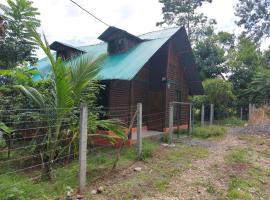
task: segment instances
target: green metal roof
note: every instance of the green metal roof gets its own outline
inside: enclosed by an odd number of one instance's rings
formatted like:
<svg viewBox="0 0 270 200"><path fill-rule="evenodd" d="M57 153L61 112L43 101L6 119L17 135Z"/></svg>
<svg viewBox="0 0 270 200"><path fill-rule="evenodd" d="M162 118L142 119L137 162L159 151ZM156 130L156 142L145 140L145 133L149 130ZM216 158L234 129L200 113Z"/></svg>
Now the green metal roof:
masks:
<svg viewBox="0 0 270 200"><path fill-rule="evenodd" d="M165 44L167 40L177 32L180 28L171 28L144 34L138 37L145 40L136 46L123 53L110 56L106 58L97 76L97 80L115 80L113 79L122 80L130 80L134 78L134 77L151 57ZM107 43L100 43L95 45L84 46L76 47L87 52L83 56L96 57L103 54L107 53ZM43 77L47 77L51 69L50 64L48 58L43 58L35 65L41 73ZM40 79L40 75L33 78L36 80Z"/></svg>

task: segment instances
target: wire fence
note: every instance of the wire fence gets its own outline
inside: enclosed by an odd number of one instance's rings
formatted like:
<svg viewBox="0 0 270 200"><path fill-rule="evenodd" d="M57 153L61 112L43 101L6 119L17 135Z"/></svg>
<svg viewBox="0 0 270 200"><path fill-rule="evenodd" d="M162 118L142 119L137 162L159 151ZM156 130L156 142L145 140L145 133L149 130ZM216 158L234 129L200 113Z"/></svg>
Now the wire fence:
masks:
<svg viewBox="0 0 270 200"><path fill-rule="evenodd" d="M50 181L51 187L64 189L67 186L78 187L78 174L80 174L80 155L81 115L80 108L62 108L28 109L0 110L0 199L5 195L12 195L21 189L27 190L26 186L30 188L43 185ZM92 182L104 176L108 175L117 164L119 156L123 155L122 146L125 146L125 155L128 159L133 160L137 159L138 149L138 140L142 137L156 136L162 133L163 129L168 125L168 111L150 111L144 108L139 119L137 106L120 106L118 107L110 107L88 108L88 123L86 156L87 156L86 168L87 174L85 175L88 182ZM27 192L29 199L34 199L36 190ZM141 131L141 135L139 139L137 134L139 128ZM117 130L122 133L117 134ZM153 132L148 135L149 131Z"/></svg>
<svg viewBox="0 0 270 200"><path fill-rule="evenodd" d="M10 188L19 188L27 186L42 186L50 181L51 188L60 188L62 192L66 186L77 187L84 181L78 178L78 175L87 181L92 183L103 177L108 175L118 164L119 156L125 156L127 160L134 160L142 154L142 140L146 137L161 137L168 138L168 142L174 142L169 138L183 132L191 133L194 121L195 111L193 104L182 102L172 102L166 109L131 106L106 107L88 108L86 119L82 114L82 108L58 108L32 109L0 110L0 199L2 194L10 194L15 192ZM85 138L82 138L85 122L86 124L86 133ZM29 191L30 198L35 199L35 194ZM85 139L87 142L85 149L82 149L82 145ZM85 160L83 154L86 156Z"/></svg>

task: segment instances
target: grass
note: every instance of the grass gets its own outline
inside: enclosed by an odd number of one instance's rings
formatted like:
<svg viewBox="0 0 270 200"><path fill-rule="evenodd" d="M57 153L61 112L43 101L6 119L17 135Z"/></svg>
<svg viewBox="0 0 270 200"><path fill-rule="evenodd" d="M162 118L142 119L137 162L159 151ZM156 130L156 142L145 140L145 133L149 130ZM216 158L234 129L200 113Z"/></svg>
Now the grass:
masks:
<svg viewBox="0 0 270 200"><path fill-rule="evenodd" d="M230 199L238 199L249 200L253 199L251 195L245 191L248 190L250 188L250 184L245 180L240 178L235 175L231 175L230 178L228 187L227 196Z"/></svg>
<svg viewBox="0 0 270 200"><path fill-rule="evenodd" d="M237 149L233 150L228 156L227 154L227 159L229 162L242 163L249 163L248 156L248 149Z"/></svg>
<svg viewBox="0 0 270 200"><path fill-rule="evenodd" d="M41 175L40 171L37 170L33 172L10 174L4 176L0 174L0 200L17 200L40 199L53 199L58 196L63 196L67 188L77 188L78 162L74 161L67 165L56 168L53 172L54 179L50 182L39 180L31 181L31 177L35 177ZM87 180L93 180L99 177L106 175L110 172L113 163L115 159L117 149L109 148L104 148L95 153L90 153L88 157L87 169L88 169ZM122 152L118 165L120 168L135 160L136 156L136 150L135 145L131 147L125 147ZM156 141L150 140L144 140L143 143L142 160L146 160L152 157L154 151L160 144ZM10 172L16 170L16 168L9 168L6 166L5 168L1 168L1 174L8 171Z"/></svg>
<svg viewBox="0 0 270 200"><path fill-rule="evenodd" d="M192 135L196 137L204 139L213 138L221 137L225 135L226 133L226 132L225 128L221 126L217 126L213 125L214 126L195 127Z"/></svg>
<svg viewBox="0 0 270 200"><path fill-rule="evenodd" d="M115 180L108 179L105 184L110 186L103 195L108 196L113 199L139 199L146 195L150 193L165 192L169 185L171 178L176 176L180 173L187 169L192 167L192 162L195 160L206 157L208 154L208 150L205 148L197 146L190 146L177 144L175 148L165 148L159 145L159 148L154 151L153 156L138 164L142 167L142 171L138 173L130 172L130 174L122 178ZM99 199L102 195L94 196L96 195L88 197L91 199Z"/></svg>
<svg viewBox="0 0 270 200"><path fill-rule="evenodd" d="M231 117L224 119L219 122L220 125L231 126L244 126L245 123L247 123L247 121L239 119L240 118L234 117Z"/></svg>
<svg viewBox="0 0 270 200"><path fill-rule="evenodd" d="M267 199L269 194L269 190L268 186L269 182L268 169L260 165L257 160L258 157L264 156L264 154L259 154L261 153L255 150L256 146L252 146L248 148L237 149L231 150L225 157L226 161L230 171L226 173L230 173L228 180L228 187L226 193L226 197L229 199L237 199L241 200L258 199ZM255 141L254 144L258 143L258 141Z"/></svg>

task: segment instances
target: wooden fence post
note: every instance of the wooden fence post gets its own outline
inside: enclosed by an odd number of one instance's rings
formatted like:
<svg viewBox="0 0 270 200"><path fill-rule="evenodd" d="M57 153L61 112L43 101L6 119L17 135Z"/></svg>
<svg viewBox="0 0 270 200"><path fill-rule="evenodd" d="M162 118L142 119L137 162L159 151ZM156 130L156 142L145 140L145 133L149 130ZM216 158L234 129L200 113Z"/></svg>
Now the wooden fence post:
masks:
<svg viewBox="0 0 270 200"><path fill-rule="evenodd" d="M143 104L139 103L137 105L137 159L140 159L141 158L142 148L142 105Z"/></svg>
<svg viewBox="0 0 270 200"><path fill-rule="evenodd" d="M214 117L214 104L211 104L210 107L210 125L213 125Z"/></svg>
<svg viewBox="0 0 270 200"><path fill-rule="evenodd" d="M204 104L202 104L201 111L201 126L204 126L205 122L205 108Z"/></svg>
<svg viewBox="0 0 270 200"><path fill-rule="evenodd" d="M173 119L174 121L173 116L173 107L174 109L172 101L169 105L169 142L171 145L173 138Z"/></svg>
<svg viewBox="0 0 270 200"><path fill-rule="evenodd" d="M87 129L88 113L88 109L86 104L81 104L80 111L80 129L79 148L79 189L81 192L84 188L86 184L86 178L87 154Z"/></svg>

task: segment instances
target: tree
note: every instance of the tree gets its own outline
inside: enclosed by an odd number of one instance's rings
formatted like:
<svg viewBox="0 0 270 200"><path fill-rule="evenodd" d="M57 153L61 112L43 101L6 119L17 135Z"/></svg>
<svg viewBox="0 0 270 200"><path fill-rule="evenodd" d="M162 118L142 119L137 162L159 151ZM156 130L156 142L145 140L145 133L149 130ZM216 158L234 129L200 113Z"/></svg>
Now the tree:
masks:
<svg viewBox="0 0 270 200"><path fill-rule="evenodd" d="M252 81L248 84L248 88L245 90L246 94L249 98L250 102L259 103L263 103L263 101L269 101L270 97L270 70L268 69L262 69L258 71L257 71L252 79Z"/></svg>
<svg viewBox="0 0 270 200"><path fill-rule="evenodd" d="M0 68L3 69L14 68L19 65L26 61L32 63L36 61L35 54L35 50L37 49L37 45L34 40L32 36L24 25L26 23L27 23L36 30L40 25L40 21L36 18L39 14L36 7L35 9L32 5L32 2L28 0L7 0L8 6L0 4L0 9L4 12L2 17L6 24L6 28L4 37L0 38Z"/></svg>
<svg viewBox="0 0 270 200"><path fill-rule="evenodd" d="M268 49L263 52L263 64L264 68L270 69L270 46Z"/></svg>
<svg viewBox="0 0 270 200"><path fill-rule="evenodd" d="M195 44L194 51L197 66L200 73L201 77L202 80L210 78L215 78L220 77L224 79L229 70L226 59L227 57L228 52L234 45L235 40L234 39L234 35L226 32L220 32L216 34L213 30L209 30L207 35L208 36L203 39L199 41Z"/></svg>
<svg viewBox="0 0 270 200"><path fill-rule="evenodd" d="M239 17L239 20L235 22L239 26L243 27L245 36L251 39L257 43L262 41L262 39L270 36L270 1L268 0L239 0L239 2L236 7L235 14L235 15Z"/></svg>
<svg viewBox="0 0 270 200"><path fill-rule="evenodd" d="M87 58L78 58L66 63L59 58L55 59L51 53L45 37L44 36L45 44L42 40L37 32L31 27L27 26L29 31L46 54L50 61L52 72L50 79L52 84L48 96L42 94L42 92L33 87L27 87L20 85L20 88L29 99L36 104L42 113L43 120L46 124L47 129L45 130L47 134L41 133L42 138L38 137L36 149L35 150L41 155L42 159L41 159L45 167L45 172L51 180L51 172L53 163L57 160L62 153L64 153L66 148L70 148L71 144L78 139L78 131L73 131L71 125L71 130L68 131L65 121L76 117L72 112L74 107L79 106L80 102L85 99L83 94L89 85L90 81L95 79L96 75L104 58L104 55L96 59ZM123 139L125 138L124 133L120 130L121 126L119 126L117 121L109 120L98 120L90 113L89 121L91 125L89 128L93 135L99 135L94 133L98 126L105 130L112 130L118 136ZM71 133L73 137L68 141L68 145L63 143L63 140L66 140Z"/></svg>
<svg viewBox="0 0 270 200"><path fill-rule="evenodd" d="M197 108L199 109L202 103L206 104L206 108L210 109L209 108L209 104L214 104L215 106L216 117L222 118L229 115L231 111L230 110L229 108L231 107L232 103L236 98L234 94L233 93L233 87L231 83L231 82L224 80L220 78L216 78L212 79L207 79L203 81L203 85L205 93L203 96L194 96L192 100Z"/></svg>
<svg viewBox="0 0 270 200"><path fill-rule="evenodd" d="M185 26L187 30L187 33L191 42L198 39L200 37L204 35L207 30L207 27L211 26L216 23L215 20L208 20L208 18L204 15L202 13L198 13L197 10L205 2L211 3L213 1L211 0L159 0L159 2L163 4L162 13L163 11L163 21L157 23L157 26L160 26L164 24L170 25L174 24L178 26Z"/></svg>
<svg viewBox="0 0 270 200"><path fill-rule="evenodd" d="M230 68L230 71L231 75L229 79L232 83L235 91L240 100L241 98L245 101L249 98L245 95L244 90L247 89L248 85L251 81L253 76L257 70L261 67L262 67L262 55L256 44L250 40L242 36L241 36L237 45L235 48L230 50L229 52L228 59L229 59L228 64Z"/></svg>
<svg viewBox="0 0 270 200"><path fill-rule="evenodd" d="M4 37L6 29L6 23L1 15L0 16L0 39Z"/></svg>

